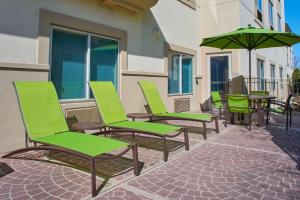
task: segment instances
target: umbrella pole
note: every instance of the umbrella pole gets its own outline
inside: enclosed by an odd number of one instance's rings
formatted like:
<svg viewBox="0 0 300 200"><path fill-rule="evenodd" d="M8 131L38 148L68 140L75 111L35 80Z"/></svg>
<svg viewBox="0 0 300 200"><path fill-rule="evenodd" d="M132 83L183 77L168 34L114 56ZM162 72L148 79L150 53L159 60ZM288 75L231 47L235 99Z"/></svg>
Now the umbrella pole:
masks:
<svg viewBox="0 0 300 200"><path fill-rule="evenodd" d="M251 76L251 49L248 50L249 54L249 89L248 94L251 94L252 85Z"/></svg>

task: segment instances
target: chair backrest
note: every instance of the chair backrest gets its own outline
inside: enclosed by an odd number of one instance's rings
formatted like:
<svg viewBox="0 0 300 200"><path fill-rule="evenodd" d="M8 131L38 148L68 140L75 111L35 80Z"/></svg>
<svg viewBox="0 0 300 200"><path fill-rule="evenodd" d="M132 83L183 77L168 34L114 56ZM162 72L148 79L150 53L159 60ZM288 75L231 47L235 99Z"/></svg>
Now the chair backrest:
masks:
<svg viewBox="0 0 300 200"><path fill-rule="evenodd" d="M261 90L263 91L251 91L250 94L253 95L269 95L270 93L271 92L267 91Z"/></svg>
<svg viewBox="0 0 300 200"><path fill-rule="evenodd" d="M290 94L287 99L286 101L286 105L289 106L291 105L291 100L293 96L293 94Z"/></svg>
<svg viewBox="0 0 300 200"><path fill-rule="evenodd" d="M151 110L152 114L156 114L167 113L167 109L165 105L162 100L158 90L157 89L156 85L152 82L150 81L142 80L138 82L143 92L145 98Z"/></svg>
<svg viewBox="0 0 300 200"><path fill-rule="evenodd" d="M53 85L51 82L14 82L14 84L17 94L20 108L28 137L33 140L36 138L47 136L62 132L68 131L68 127L65 120L64 115L62 111L61 106L58 100L57 94Z"/></svg>
<svg viewBox="0 0 300 200"><path fill-rule="evenodd" d="M128 120L126 114L116 90L112 82L100 81L90 81L89 84L94 96L97 105L102 119L105 124L109 124Z"/></svg>
<svg viewBox="0 0 300 200"><path fill-rule="evenodd" d="M229 107L240 108L248 108L249 106L249 100L248 96L244 95L234 94L230 95L228 95L228 107L231 108Z"/></svg>
<svg viewBox="0 0 300 200"><path fill-rule="evenodd" d="M219 91L215 91L211 92L212 103L216 106L218 107L223 105L222 102L221 98L220 93Z"/></svg>

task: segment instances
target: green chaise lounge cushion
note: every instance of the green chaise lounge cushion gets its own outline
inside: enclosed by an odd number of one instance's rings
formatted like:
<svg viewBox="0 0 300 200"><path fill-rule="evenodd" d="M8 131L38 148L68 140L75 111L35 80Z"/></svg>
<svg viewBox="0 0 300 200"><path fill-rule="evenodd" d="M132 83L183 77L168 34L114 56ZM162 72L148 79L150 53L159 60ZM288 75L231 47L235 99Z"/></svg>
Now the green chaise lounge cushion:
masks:
<svg viewBox="0 0 300 200"><path fill-rule="evenodd" d="M166 135L170 133L175 132L181 129L181 127L172 125L161 124L157 123L153 123L138 121L125 121L121 122L117 122L109 125L112 127L116 127L121 128L119 127L126 128L136 130L138 130L148 132L154 132L160 135Z"/></svg>
<svg viewBox="0 0 300 200"><path fill-rule="evenodd" d="M194 120L205 121L212 121L214 117L210 114L202 114L186 113L161 113L163 114L158 114L154 116L163 117L167 117L182 118Z"/></svg>
<svg viewBox="0 0 300 200"><path fill-rule="evenodd" d="M85 134L74 132L64 132L58 134L46 136L44 137L36 138L35 141L40 142L46 144L50 144L72 150L77 151L89 156L94 157L104 153L107 153L120 148L127 147L128 145L129 144L118 140L112 139L105 137L101 136L97 136Z"/></svg>

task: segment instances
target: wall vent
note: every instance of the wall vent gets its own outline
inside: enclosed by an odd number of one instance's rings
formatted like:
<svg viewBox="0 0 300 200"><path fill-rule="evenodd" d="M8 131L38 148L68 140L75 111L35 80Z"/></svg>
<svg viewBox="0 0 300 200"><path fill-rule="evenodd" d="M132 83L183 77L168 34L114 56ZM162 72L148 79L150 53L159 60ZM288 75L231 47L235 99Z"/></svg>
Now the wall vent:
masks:
<svg viewBox="0 0 300 200"><path fill-rule="evenodd" d="M175 112L185 112L190 111L190 98L177 98L179 99L175 99L174 102L174 108Z"/></svg>

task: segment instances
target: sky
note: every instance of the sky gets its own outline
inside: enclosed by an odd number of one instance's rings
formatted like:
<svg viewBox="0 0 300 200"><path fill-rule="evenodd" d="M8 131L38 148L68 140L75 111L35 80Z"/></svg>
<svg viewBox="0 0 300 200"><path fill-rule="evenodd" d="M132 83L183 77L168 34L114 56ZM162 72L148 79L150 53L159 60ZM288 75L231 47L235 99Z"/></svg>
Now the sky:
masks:
<svg viewBox="0 0 300 200"><path fill-rule="evenodd" d="M294 33L300 35L300 9L299 11L300 5L300 0L285 0L285 13L286 21L289 25ZM300 43L294 46L294 54L295 56L300 57Z"/></svg>

